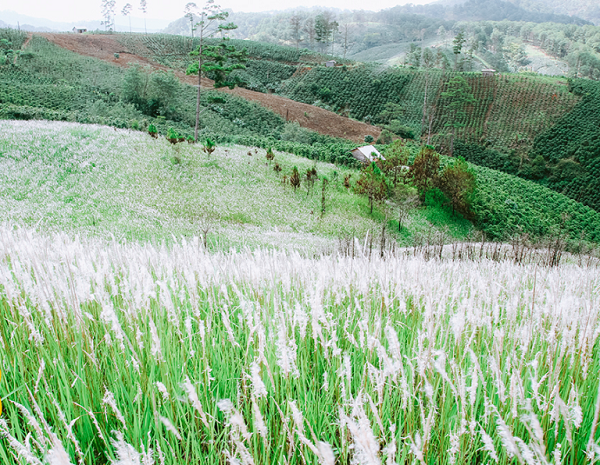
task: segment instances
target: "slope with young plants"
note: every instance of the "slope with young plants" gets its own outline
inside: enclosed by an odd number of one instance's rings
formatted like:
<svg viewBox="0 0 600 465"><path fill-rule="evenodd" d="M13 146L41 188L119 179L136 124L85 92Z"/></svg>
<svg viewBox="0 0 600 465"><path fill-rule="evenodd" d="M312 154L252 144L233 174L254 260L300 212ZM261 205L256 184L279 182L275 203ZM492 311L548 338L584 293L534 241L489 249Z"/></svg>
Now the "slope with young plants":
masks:
<svg viewBox="0 0 600 465"><path fill-rule="evenodd" d="M362 238L369 232L380 231L385 218L378 214L370 215L365 199L344 186L344 177L349 174L357 177L355 170L274 150L275 160L266 159L267 150L230 145L219 145L210 156L199 145L171 144L162 137L155 139L144 133L76 123L0 121L0 171L3 181L0 187L0 216L8 221L48 230L133 240L170 240L174 237L206 234L215 248L244 247L273 247L315 251L333 249L340 235L353 234ZM442 207L412 211L411 226L403 239L407 244L412 233L424 233L432 228L427 219ZM440 228L450 227L450 235L461 238L471 230L469 223L458 217L449 219ZM297 190L287 182L296 166L300 172L300 186ZM306 171L316 168L317 176L307 180Z"/></svg>
<svg viewBox="0 0 600 465"><path fill-rule="evenodd" d="M152 36L110 35L89 35L43 34L46 39L68 50L74 51L78 54L95 58L123 67L138 65L146 67L148 71L165 71L173 70L175 76L183 83L197 86L197 77L185 75L185 71L190 62L187 54L191 48L191 40L175 36L159 36L153 41ZM377 138L380 132L379 128L341 116L333 112L291 100L280 96L238 87L232 90L227 89L222 92L234 95L250 101L255 102L289 121L295 121L303 127L327 135L361 142L367 134ZM284 56L289 47L274 47L277 53L269 51L269 46L263 47L259 44L254 54L259 55L258 60L253 60L250 68L255 70L250 83L255 82L258 90L265 91L275 88L280 81L276 76L286 77L291 71L290 65L279 61L280 55ZM267 60L264 67L258 61L263 61L262 56L275 55L276 60ZM212 88L213 82L208 79L203 79L203 86L208 89ZM318 57L307 57L306 60L318 60ZM299 54L290 58L303 58ZM274 66L275 72L270 74Z"/></svg>

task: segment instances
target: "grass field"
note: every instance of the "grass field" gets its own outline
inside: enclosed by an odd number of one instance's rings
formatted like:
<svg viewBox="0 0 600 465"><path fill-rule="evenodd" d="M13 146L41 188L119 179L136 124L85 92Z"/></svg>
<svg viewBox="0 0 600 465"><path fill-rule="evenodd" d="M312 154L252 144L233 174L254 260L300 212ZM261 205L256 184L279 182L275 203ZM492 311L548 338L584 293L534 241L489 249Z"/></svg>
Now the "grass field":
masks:
<svg viewBox="0 0 600 465"><path fill-rule="evenodd" d="M597 269L568 265L552 268L487 261L458 261L330 256L304 258L296 252L269 251L209 253L197 238L166 247L42 235L27 229L0 227L0 364L3 372L0 393L5 409L0 424L0 462L38 464L266 464L462 464L466 463L537 464L591 464L600 457L598 418L600 406L599 302L600 274Z"/></svg>
<svg viewBox="0 0 600 465"><path fill-rule="evenodd" d="M341 234L352 234L363 239L367 233L379 233L383 219L377 212L370 216L367 199L343 188L344 176L348 173L357 179L357 171L278 152L273 163L267 164L265 150L236 146L221 146L210 156L201 151L201 146L184 144L172 145L163 138L155 139L144 133L98 126L67 123L0 121L0 171L4 180L0 187L0 218L48 231L60 231L120 240L171 241L172 237L202 235L207 231L208 242L215 249L226 250L230 247L268 247L301 249L311 253L334 249ZM462 238L472 230L469 223L430 208L414 211L400 240L408 244L412 234L429 231L432 227L427 218L443 216L448 223L450 236ZM320 178L309 191L305 182L297 191L281 182L284 175L289 177L293 166L297 166L301 175L314 165ZM322 177L329 179L325 195L325 215L322 214ZM279 176L273 169L275 161L283 168Z"/></svg>

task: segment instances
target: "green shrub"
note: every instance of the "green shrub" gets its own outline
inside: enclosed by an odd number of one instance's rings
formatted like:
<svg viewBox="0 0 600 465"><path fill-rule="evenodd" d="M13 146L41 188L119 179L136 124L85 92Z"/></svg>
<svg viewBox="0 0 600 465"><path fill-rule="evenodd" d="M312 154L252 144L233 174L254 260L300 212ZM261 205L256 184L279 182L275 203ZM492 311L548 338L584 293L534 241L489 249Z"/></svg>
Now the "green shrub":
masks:
<svg viewBox="0 0 600 465"><path fill-rule="evenodd" d="M403 125L400 121L396 120L391 120L389 124L384 127L392 133L402 138L407 139L415 139L415 132L413 128Z"/></svg>

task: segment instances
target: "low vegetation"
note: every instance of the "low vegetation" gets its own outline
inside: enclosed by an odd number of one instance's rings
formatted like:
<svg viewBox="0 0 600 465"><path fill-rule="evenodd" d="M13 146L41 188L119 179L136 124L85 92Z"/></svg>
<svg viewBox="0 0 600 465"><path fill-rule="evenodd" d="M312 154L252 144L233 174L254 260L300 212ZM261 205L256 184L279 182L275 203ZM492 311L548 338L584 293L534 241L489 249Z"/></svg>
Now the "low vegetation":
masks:
<svg viewBox="0 0 600 465"><path fill-rule="evenodd" d="M140 132L69 123L27 122L1 122L0 139L0 170L4 181L0 187L0 217L46 231L63 231L71 234L142 241L172 241L174 237L201 235L206 237L211 249L270 247L300 250L310 253L335 250L340 235L345 234L363 238L369 233L380 232L383 219L380 213L370 214L367 200L344 187L344 177L357 171L288 154L273 146L273 163L267 164L265 156L268 150L204 142L195 145L184 142L173 144L163 137L154 138ZM428 218L445 215L443 206L432 206L411 212L409 227L393 240L409 245L413 236L448 228L448 236L463 239L472 228L468 222L458 217L432 227ZM294 188L289 182L294 166L299 170L298 189ZM324 215L321 191L325 179L327 183ZM305 174L314 169L317 174L308 183ZM273 170L275 162L282 171ZM202 149L211 146L211 153Z"/></svg>

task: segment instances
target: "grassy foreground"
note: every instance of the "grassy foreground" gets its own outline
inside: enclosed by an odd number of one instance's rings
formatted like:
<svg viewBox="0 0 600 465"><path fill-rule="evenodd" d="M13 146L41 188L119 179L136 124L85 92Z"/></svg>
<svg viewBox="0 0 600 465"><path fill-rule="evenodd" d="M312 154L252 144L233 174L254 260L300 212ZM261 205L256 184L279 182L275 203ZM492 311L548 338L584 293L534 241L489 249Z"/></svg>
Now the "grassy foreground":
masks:
<svg viewBox="0 0 600 465"><path fill-rule="evenodd" d="M0 463L71 464L291 464L461 464L468 463L585 464L600 458L598 418L600 412L599 301L600 275L597 269L565 265L551 269L505 262L434 261L330 256L304 259L298 252L208 253L197 239L165 247L71 239L65 235L43 236L30 230L0 227L0 364L3 373L0 390L4 411L0 420Z"/></svg>

